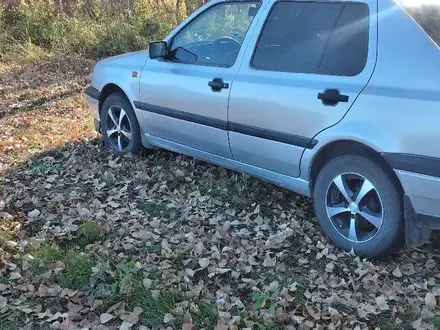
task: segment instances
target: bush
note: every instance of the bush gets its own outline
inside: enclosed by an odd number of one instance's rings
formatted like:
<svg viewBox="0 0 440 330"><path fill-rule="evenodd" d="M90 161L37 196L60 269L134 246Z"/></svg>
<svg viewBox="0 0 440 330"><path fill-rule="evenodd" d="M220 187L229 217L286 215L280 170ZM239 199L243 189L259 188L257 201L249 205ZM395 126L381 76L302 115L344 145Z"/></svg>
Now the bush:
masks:
<svg viewBox="0 0 440 330"><path fill-rule="evenodd" d="M167 0L154 7L148 0L115 1L111 0L74 0L62 2L54 2L50 0L36 0L23 2L18 1L11 5L0 4L0 42L2 46L0 53L13 53L14 57L39 48L48 52L59 52L69 54L77 54L93 58L100 58L141 49L145 49L149 41L162 38L178 21L184 18L189 10L195 9L197 2L193 0L189 0L185 3L180 0ZM177 1L170 4L166 1ZM19 50L25 48L25 52Z"/></svg>

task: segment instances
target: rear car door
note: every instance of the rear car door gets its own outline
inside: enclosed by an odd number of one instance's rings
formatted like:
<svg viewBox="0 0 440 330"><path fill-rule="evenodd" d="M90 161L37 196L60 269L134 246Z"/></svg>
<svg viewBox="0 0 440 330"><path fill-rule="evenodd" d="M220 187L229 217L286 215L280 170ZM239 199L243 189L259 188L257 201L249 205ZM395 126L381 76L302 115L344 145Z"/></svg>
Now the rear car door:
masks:
<svg viewBox="0 0 440 330"><path fill-rule="evenodd" d="M314 137L321 131L337 123L343 118L371 77L376 62L377 24L377 0L355 1L275 1L260 32L253 35L251 41L255 46L247 49L242 66L233 84L229 106L229 138L233 157L238 161L270 170L281 174L297 177L301 174L299 168L302 153L307 148L313 148L316 143Z"/></svg>
<svg viewBox="0 0 440 330"><path fill-rule="evenodd" d="M148 59L142 73L140 84L140 102L136 102L137 112L143 131L157 139L163 139L167 143L172 142L231 159L227 130L227 110L231 83L238 72L240 61L243 57L247 31L251 26L260 3L254 1L245 1L227 2L213 1L212 5L195 14L167 40L170 48L170 55L164 59Z"/></svg>

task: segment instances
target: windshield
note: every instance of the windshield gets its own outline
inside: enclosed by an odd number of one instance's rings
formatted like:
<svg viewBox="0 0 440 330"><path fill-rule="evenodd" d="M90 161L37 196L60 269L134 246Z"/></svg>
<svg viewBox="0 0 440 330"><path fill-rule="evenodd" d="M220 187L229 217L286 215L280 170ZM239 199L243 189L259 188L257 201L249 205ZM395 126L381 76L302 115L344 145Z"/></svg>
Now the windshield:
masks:
<svg viewBox="0 0 440 330"><path fill-rule="evenodd" d="M407 11L418 23L435 42L440 46L440 0L400 0L401 4Z"/></svg>

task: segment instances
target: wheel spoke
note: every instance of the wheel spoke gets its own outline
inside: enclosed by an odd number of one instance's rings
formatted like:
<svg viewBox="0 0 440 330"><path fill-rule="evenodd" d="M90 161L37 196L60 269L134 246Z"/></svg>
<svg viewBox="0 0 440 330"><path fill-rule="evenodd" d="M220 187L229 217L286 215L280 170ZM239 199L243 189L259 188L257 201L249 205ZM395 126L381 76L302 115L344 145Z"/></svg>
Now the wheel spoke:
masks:
<svg viewBox="0 0 440 330"><path fill-rule="evenodd" d="M118 132L117 131L116 129L110 129L108 130L107 131L107 136L109 137Z"/></svg>
<svg viewBox="0 0 440 330"><path fill-rule="evenodd" d="M121 152L123 150L122 146L121 135L118 135L118 147Z"/></svg>
<svg viewBox="0 0 440 330"><path fill-rule="evenodd" d="M383 220L380 214L374 213L370 211L368 212L365 210L361 210L357 213L370 223L377 228L380 228L382 224Z"/></svg>
<svg viewBox="0 0 440 330"><path fill-rule="evenodd" d="M355 202L359 205L359 204L364 197L372 190L374 189L374 187L372 183L369 180L365 179L362 185L361 189L358 194Z"/></svg>
<svg viewBox="0 0 440 330"><path fill-rule="evenodd" d="M347 212L350 212L350 209L346 207L342 206L327 206L327 211L328 215L330 218L336 215Z"/></svg>
<svg viewBox="0 0 440 330"><path fill-rule="evenodd" d="M337 187L344 197L348 203L352 202L352 200L349 194L349 188L348 188L344 179L341 174L333 180L333 182Z"/></svg>
<svg viewBox="0 0 440 330"><path fill-rule="evenodd" d="M358 241L358 239L356 229L356 220L355 216L352 216L350 220L349 235L349 239L353 241Z"/></svg>
<svg viewBox="0 0 440 330"><path fill-rule="evenodd" d="M119 117L119 127L122 127L122 121L125 116L126 116L126 112L122 109L121 109Z"/></svg>
<svg viewBox="0 0 440 330"><path fill-rule="evenodd" d="M121 128L121 133L129 140L131 141L132 137L132 136L131 132L126 131L122 129Z"/></svg>
<svg viewBox="0 0 440 330"><path fill-rule="evenodd" d="M119 126L118 122L115 117L114 110L113 106L108 112L108 114L112 121L115 125L115 127L118 127Z"/></svg>

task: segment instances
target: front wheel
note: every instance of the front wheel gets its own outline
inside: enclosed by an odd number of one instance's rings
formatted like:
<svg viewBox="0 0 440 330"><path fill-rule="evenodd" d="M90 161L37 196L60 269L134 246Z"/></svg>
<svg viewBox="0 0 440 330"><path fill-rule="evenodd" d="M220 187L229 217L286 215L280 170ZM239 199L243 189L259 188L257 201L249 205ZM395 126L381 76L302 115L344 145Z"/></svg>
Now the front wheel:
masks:
<svg viewBox="0 0 440 330"><path fill-rule="evenodd" d="M142 150L141 134L139 124L132 107L130 103L125 96L119 93L114 93L107 97L104 102L101 111L101 127L104 143L113 151L117 153L129 153L127 152L137 153Z"/></svg>
<svg viewBox="0 0 440 330"><path fill-rule="evenodd" d="M403 246L404 238L404 227L402 207L402 197L398 187L388 173L379 165L370 159L355 155L345 155L333 159L323 167L317 178L313 195L315 211L323 231L337 246L347 251L353 249L357 255L368 257L377 257L392 253Z"/></svg>

